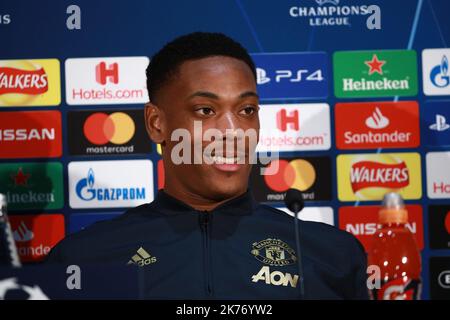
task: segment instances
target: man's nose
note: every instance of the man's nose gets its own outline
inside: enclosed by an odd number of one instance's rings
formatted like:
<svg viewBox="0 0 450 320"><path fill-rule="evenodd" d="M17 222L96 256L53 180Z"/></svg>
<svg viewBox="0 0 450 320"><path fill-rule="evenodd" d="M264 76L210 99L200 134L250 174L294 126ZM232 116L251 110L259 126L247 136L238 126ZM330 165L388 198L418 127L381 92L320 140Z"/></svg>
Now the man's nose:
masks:
<svg viewBox="0 0 450 320"><path fill-rule="evenodd" d="M236 131L239 127L239 122L237 118L233 113L229 112L228 113L224 113L218 120L217 127L222 133L223 135L223 139L232 139L236 138Z"/></svg>

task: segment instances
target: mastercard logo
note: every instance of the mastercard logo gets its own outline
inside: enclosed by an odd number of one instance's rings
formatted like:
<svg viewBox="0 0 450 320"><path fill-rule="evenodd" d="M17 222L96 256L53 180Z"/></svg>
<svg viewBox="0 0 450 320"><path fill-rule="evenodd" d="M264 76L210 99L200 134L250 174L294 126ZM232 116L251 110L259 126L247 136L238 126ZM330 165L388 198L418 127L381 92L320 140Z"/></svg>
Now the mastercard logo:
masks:
<svg viewBox="0 0 450 320"><path fill-rule="evenodd" d="M89 116L86 120L83 128L84 134L88 141L96 145L103 145L109 143L120 145L124 144L131 140L135 133L135 124L132 118L128 114L121 112L116 112L109 115L104 113L95 113Z"/></svg>
<svg viewBox="0 0 450 320"><path fill-rule="evenodd" d="M316 171L311 163L303 159L297 159L290 161L281 159L272 161L267 167L266 172L275 172L275 174L264 175L264 179L267 186L271 189L278 192L285 192L290 188L294 188L302 191L309 190L316 180Z"/></svg>

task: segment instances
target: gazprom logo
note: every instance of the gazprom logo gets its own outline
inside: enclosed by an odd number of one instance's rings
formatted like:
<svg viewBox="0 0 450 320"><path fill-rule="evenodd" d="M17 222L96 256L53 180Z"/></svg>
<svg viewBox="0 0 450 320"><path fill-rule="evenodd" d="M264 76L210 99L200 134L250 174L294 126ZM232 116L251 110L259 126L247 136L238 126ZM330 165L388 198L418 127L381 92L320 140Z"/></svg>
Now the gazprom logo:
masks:
<svg viewBox="0 0 450 320"><path fill-rule="evenodd" d="M79 198L85 201L90 201L94 200L101 201L107 201L130 200L138 200L146 198L146 189L142 187L140 188L95 188L95 177L94 172L92 168L90 168L87 173L87 177L80 180L78 182L76 185L76 193Z"/></svg>
<svg viewBox="0 0 450 320"><path fill-rule="evenodd" d="M430 73L430 79L433 85L439 88L444 88L450 85L450 77L448 74L449 68L449 64L448 59L446 55L443 55L441 62L441 64L439 64L434 67L433 68Z"/></svg>

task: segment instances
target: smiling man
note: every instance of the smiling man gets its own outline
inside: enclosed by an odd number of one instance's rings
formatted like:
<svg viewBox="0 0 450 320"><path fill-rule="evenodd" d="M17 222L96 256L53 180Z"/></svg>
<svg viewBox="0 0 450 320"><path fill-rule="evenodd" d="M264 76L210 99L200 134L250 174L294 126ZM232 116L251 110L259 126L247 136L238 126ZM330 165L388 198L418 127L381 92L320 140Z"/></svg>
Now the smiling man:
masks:
<svg viewBox="0 0 450 320"><path fill-rule="evenodd" d="M293 218L281 211L255 202L247 185L259 131L258 102L255 68L253 61L241 45L224 35L216 33L193 33L178 38L169 43L153 56L147 70L147 84L150 100L145 109L146 126L152 141L161 144L165 173L165 189L159 190L153 202L129 210L118 218L96 224L63 240L51 252L48 261L53 263L82 264L103 262L125 264L139 268L146 276L142 278L145 298L154 299L367 299L365 254L359 242L350 234L328 225L320 223L300 221L300 255L297 244ZM303 283L299 277L298 258L303 266ZM299 289L304 286L304 295Z"/></svg>

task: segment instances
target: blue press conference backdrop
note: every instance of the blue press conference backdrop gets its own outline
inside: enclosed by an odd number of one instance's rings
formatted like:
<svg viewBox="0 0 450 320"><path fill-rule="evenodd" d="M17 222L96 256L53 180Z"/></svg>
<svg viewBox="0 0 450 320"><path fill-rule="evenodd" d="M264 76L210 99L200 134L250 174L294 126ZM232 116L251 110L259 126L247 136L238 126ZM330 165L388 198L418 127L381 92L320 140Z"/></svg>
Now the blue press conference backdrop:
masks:
<svg viewBox="0 0 450 320"><path fill-rule="evenodd" d="M12 117L17 111L58 110L61 114L62 153L54 152L44 157L35 150L35 156L20 156L20 151L0 155L0 180L5 183L14 171L13 186L6 183L1 192L11 191L13 187L26 185L28 177L25 164L56 162L62 163L63 193L61 206L23 207L11 208L16 239L23 244L32 237L26 231L32 227L23 216L42 216L38 223L44 223L49 216L63 215L60 222L51 221L51 226L57 226L62 221L66 234L73 232L95 221L115 216L127 208L119 202L115 207L101 206L87 207L72 199L69 172L79 173L86 161L109 160L151 160L150 166L144 161L136 163L152 170L152 183L145 192L154 194L160 182L157 148L144 138L142 126L136 122L144 103L125 99L122 103L88 102L67 95L75 86L66 77L68 72L79 78L77 69L79 58L102 58L92 62L97 72L97 82L114 80L114 58L110 62L107 57L150 57L170 39L192 31L210 31L223 32L240 42L253 54L258 67L262 104L328 104L330 145L312 150L285 149L281 154L281 158L329 158L331 177L327 177L330 196L317 197L308 202L307 207L332 207L334 224L341 227L339 207L378 205L379 201L362 201L346 198L338 189L337 157L342 154L389 153L418 153L422 180L418 187L418 196L406 197L408 204L421 206L421 222L414 226L423 230L422 271L423 287L422 298L450 298L450 291L438 276L441 272L450 269L449 232L450 190L438 196L431 196L427 186L427 163L430 152L439 152L443 157L430 159L445 176L449 176L450 164L446 151L450 151L450 135L446 129L450 120L450 102L448 90L429 95L424 94L423 77L429 77L429 73L422 74L422 51L426 49L447 48L450 41L449 2L445 0L292 0L270 1L259 0L175 1L138 0L120 1L3 1L0 5L0 60L58 59L60 66L60 102L43 100L38 106L25 106L21 99L0 99L0 129L6 130L4 119ZM374 148L337 149L336 138L335 107L337 103L392 102L417 102L420 110L420 144ZM386 62L385 70L393 74L398 71L392 69L380 50L412 50L416 51L417 93L354 98L350 96L340 99L336 97L336 73L333 56L338 51L371 51L363 59L375 64L379 60ZM136 133L140 141L134 143L134 152L119 152L106 155L87 151L90 146L77 145L77 139L82 140L83 124L96 109L103 112L98 119L90 118L92 126L105 121L128 121L129 117L135 119ZM368 16L360 13L345 15L345 25L327 25L318 13L320 7L336 8L375 5L380 9L380 29L368 29L367 23ZM291 81L285 85L274 84L274 79L300 80L303 75L318 83L296 89ZM78 185L83 180L87 185L101 174L100 162L94 174L82 173L72 180ZM46 251L30 253L21 247L26 262L38 260ZM70 29L67 24L74 13L78 14L80 28ZM310 71L322 68L320 74L294 72L305 68ZM0 148L5 147L8 140L5 130L0 143ZM429 128L433 125L440 128L443 134L438 136ZM287 53L277 62L272 62L278 56L267 53ZM445 85L446 72L442 62L440 72ZM272 87L263 87L264 80L272 79ZM295 69L293 74L277 72L288 68ZM383 72L372 65L369 74ZM147 60L143 59L135 64L145 68ZM282 207L281 201L271 201L274 206ZM309 8L315 11L304 17ZM437 53L440 62L444 54ZM60 230L55 239L62 236ZM107 64L98 64L103 59ZM111 175L120 174L112 170ZM93 135L91 141L99 137Z"/></svg>

